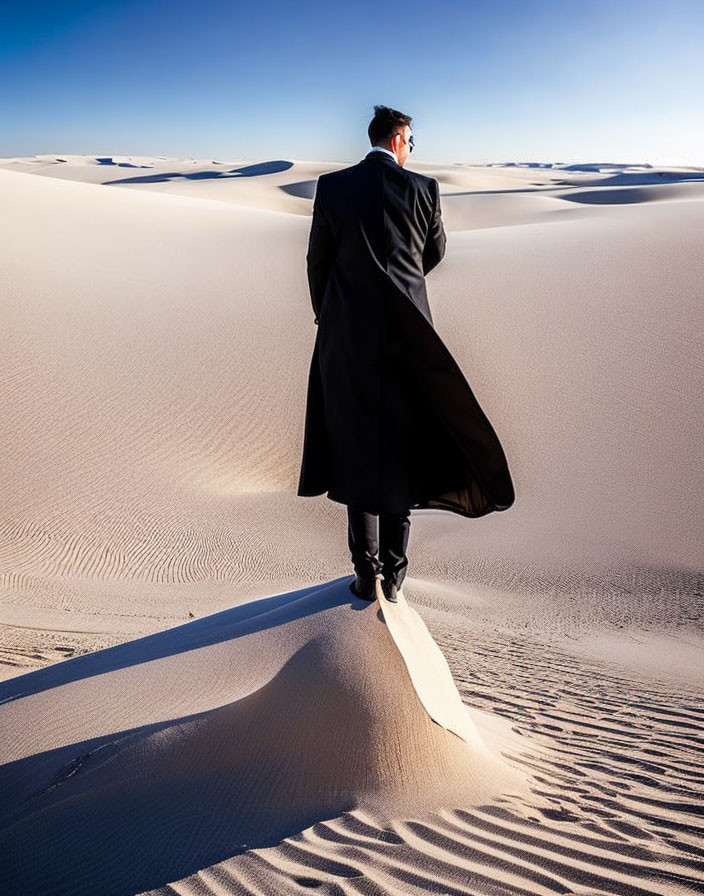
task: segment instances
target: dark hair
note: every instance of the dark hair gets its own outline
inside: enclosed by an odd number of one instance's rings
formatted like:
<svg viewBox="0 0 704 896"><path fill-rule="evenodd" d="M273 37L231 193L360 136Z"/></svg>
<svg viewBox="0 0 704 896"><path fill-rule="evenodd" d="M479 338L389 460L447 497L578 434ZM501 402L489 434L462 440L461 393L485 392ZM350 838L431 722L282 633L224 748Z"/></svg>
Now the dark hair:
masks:
<svg viewBox="0 0 704 896"><path fill-rule="evenodd" d="M412 124L412 118L399 111L383 105L374 105L375 114L368 127L368 135L372 146L391 138L397 128Z"/></svg>

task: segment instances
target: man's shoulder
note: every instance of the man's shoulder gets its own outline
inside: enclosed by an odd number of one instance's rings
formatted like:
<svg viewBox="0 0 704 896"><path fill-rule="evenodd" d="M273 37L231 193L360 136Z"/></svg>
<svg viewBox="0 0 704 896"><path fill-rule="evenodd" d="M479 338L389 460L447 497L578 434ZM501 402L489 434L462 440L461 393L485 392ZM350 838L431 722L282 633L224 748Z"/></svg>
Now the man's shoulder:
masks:
<svg viewBox="0 0 704 896"><path fill-rule="evenodd" d="M356 177L364 169L363 160L352 165L331 171L326 172L318 176L318 182L323 184L332 186L345 180ZM396 168L397 173L425 189L430 189L435 178L408 169L399 165Z"/></svg>
<svg viewBox="0 0 704 896"><path fill-rule="evenodd" d="M342 177L348 169L335 169L337 170L330 171L320 174L317 178L317 186L316 188L319 193L326 190L330 187L334 189L335 184L340 182Z"/></svg>
<svg viewBox="0 0 704 896"><path fill-rule="evenodd" d="M431 184L436 179L431 176L425 175L418 172L402 169L419 184L427 188L430 188Z"/></svg>
<svg viewBox="0 0 704 896"><path fill-rule="evenodd" d="M351 174L358 171L361 163L358 163L329 171L323 173L319 175L318 179L326 182L330 182L348 177Z"/></svg>

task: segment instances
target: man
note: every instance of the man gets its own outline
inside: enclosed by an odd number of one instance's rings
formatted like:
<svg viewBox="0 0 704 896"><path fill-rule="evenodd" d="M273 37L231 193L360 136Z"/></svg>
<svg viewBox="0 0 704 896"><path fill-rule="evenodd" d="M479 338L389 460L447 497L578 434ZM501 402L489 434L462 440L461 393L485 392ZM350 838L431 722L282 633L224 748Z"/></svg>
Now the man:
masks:
<svg viewBox="0 0 704 896"><path fill-rule="evenodd" d="M444 257L446 245L437 179L405 169L414 144L410 116L378 104L367 131L372 148L358 164L318 177L307 256L307 274L317 333L309 372L303 454L298 490L300 497L327 494L329 499L348 505L348 542L356 575L349 587L357 597L374 601L379 578L385 599L394 602L406 573L411 508L437 508L472 518L509 508L514 500L513 485L501 443L454 359L434 329L424 278Z"/></svg>

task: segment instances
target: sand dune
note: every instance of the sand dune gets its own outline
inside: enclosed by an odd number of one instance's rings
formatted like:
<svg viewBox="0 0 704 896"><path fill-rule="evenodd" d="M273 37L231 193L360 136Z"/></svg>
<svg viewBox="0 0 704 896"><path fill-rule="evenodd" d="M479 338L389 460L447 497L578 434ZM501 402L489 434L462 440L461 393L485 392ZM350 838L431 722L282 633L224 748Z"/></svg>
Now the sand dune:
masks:
<svg viewBox="0 0 704 896"><path fill-rule="evenodd" d="M351 596L345 580L249 603L170 630L14 678L1 685L0 846L5 857L0 879L3 893L215 893L302 892L311 887L357 893L362 883L388 893L440 892L681 894L694 892L704 870L696 802L703 778L695 742L704 728L704 715L695 700L661 685L646 686L608 674L561 651L536 652L529 644L503 639L489 644L454 614L432 615L463 691L484 710L464 708L466 740L431 718L453 713L459 699L451 679L436 674L427 706L417 685L434 665L436 646L420 618L407 605L369 604Z"/></svg>
<svg viewBox="0 0 704 896"><path fill-rule="evenodd" d="M702 317L704 191L700 171L593 165L591 169L417 164L417 170L439 177L448 239L447 259L427 280L434 320L502 438L517 490L511 511L474 522L438 512L413 512L405 601L397 607L359 602L350 595L344 508L325 499L296 499L307 369L315 335L303 260L316 177L342 164L291 160L178 160L99 155L0 159L0 300L3 317L0 525L0 838L11 847L0 871L8 892L334 893L679 894L699 891L704 875L702 840L703 539L700 520L704 323Z"/></svg>
<svg viewBox="0 0 704 896"><path fill-rule="evenodd" d="M130 893L180 877L247 849L273 844L319 820L333 817L363 805L393 817L450 801L469 808L510 790L516 796L526 791L525 778L484 742L449 675L435 675L432 690L411 683L426 682L428 665L438 667L437 648L421 620L402 599L397 607L384 602L383 616L397 621L406 634L402 655L382 619L380 606L353 598L345 581L251 603L184 626L8 681L0 690L2 717L0 850L6 857L0 872L1 892ZM430 714L419 698L428 693Z"/></svg>

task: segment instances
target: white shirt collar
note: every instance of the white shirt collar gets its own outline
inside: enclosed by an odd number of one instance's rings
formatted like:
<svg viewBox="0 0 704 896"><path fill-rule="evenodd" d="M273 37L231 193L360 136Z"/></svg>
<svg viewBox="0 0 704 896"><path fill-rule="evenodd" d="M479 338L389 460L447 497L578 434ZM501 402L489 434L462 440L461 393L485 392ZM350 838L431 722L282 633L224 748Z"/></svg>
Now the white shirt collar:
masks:
<svg viewBox="0 0 704 896"><path fill-rule="evenodd" d="M390 150L386 148L378 146L373 146L370 151L381 151L389 154L394 160L398 165L398 161L394 153Z"/></svg>

